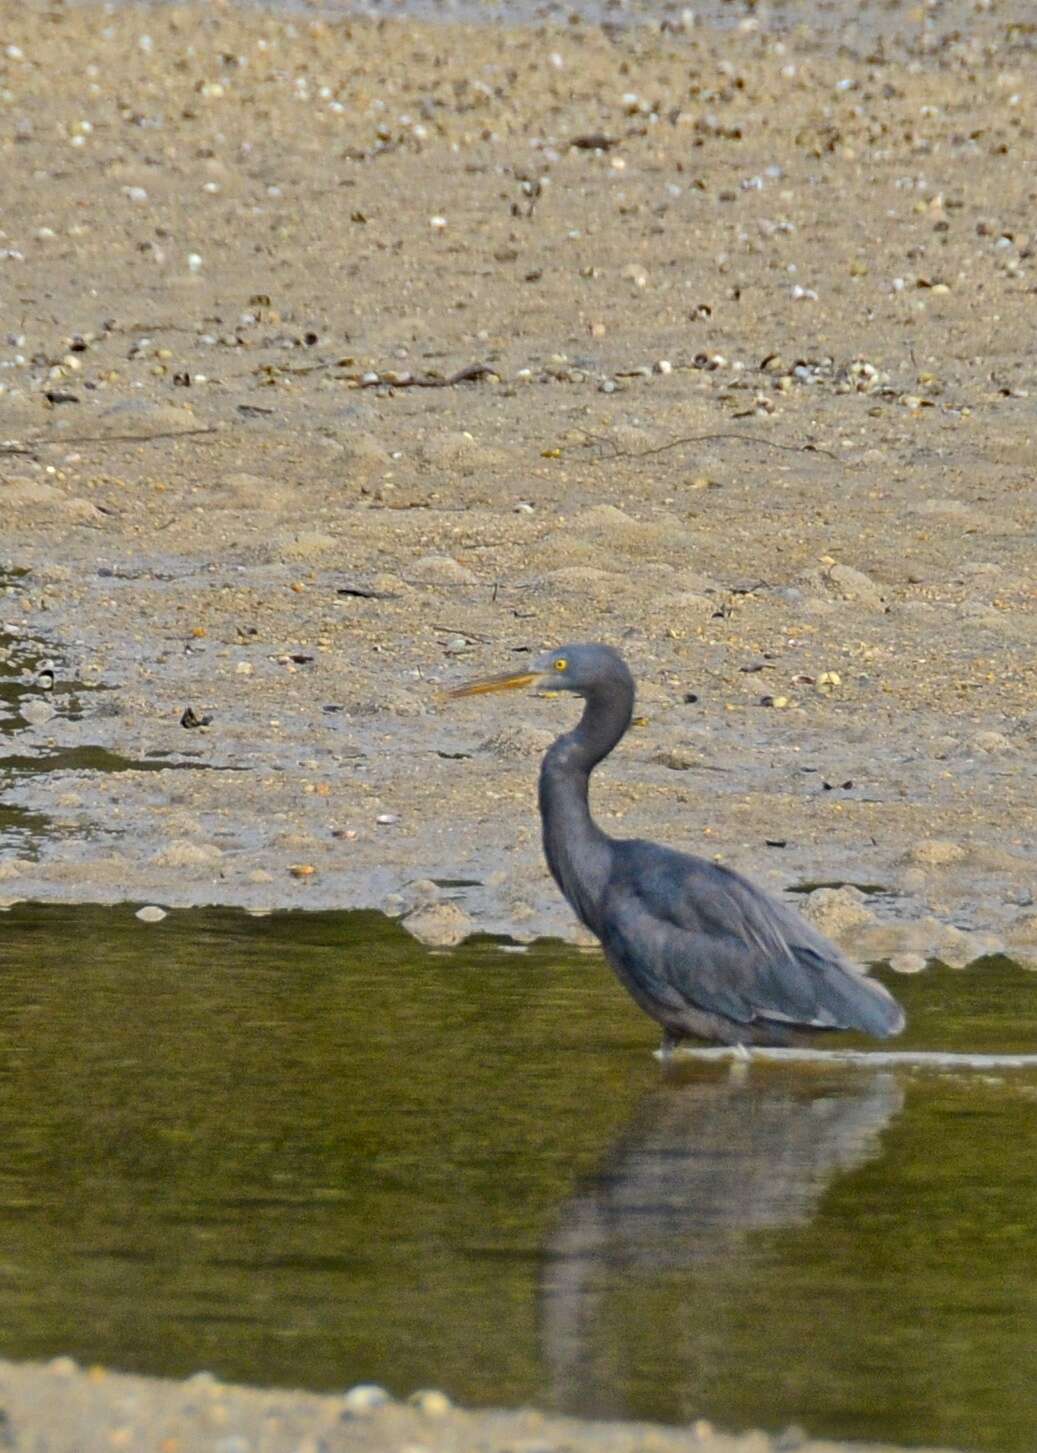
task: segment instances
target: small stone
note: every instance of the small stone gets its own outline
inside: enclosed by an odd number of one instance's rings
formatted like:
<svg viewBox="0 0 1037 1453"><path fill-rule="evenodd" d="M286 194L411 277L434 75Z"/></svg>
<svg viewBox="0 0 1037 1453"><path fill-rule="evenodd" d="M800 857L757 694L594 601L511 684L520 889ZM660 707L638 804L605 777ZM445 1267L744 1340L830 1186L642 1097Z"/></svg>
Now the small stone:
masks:
<svg viewBox="0 0 1037 1453"><path fill-rule="evenodd" d="M169 404L152 403L148 400L131 398L119 401L103 409L92 426L95 432L105 435L113 434L143 437L159 432L172 434L197 430L200 426L199 419L190 409Z"/></svg>
<svg viewBox="0 0 1037 1453"><path fill-rule="evenodd" d="M287 560L306 560L340 549L340 541L335 537L325 532L313 530L293 532L285 541L280 550L281 558Z"/></svg>
<svg viewBox="0 0 1037 1453"><path fill-rule="evenodd" d="M399 822L399 815L392 813L383 813L377 815L375 820L378 825L391 825Z"/></svg>
<svg viewBox="0 0 1037 1453"><path fill-rule="evenodd" d="M653 763L674 771L685 771L700 765L700 757L687 749L678 747L658 751L651 759Z"/></svg>
<svg viewBox="0 0 1037 1453"><path fill-rule="evenodd" d="M210 865L222 858L222 851L213 844L196 843L186 839L175 839L167 847L155 855L152 860L157 866L186 867Z"/></svg>
<svg viewBox="0 0 1037 1453"><path fill-rule="evenodd" d="M508 760L520 760L542 756L553 740L552 733L521 722L515 722L503 727L480 743L477 751Z"/></svg>
<svg viewBox="0 0 1037 1453"><path fill-rule="evenodd" d="M422 1389L414 1392L408 1400L411 1405L427 1415L437 1417L441 1417L451 1410L452 1404L448 1396L440 1390L432 1389Z"/></svg>
<svg viewBox="0 0 1037 1453"><path fill-rule="evenodd" d="M442 898L442 892L438 885L431 879L417 879L407 885L404 896L406 901L415 909L426 905L440 902Z"/></svg>
<svg viewBox="0 0 1037 1453"><path fill-rule="evenodd" d="M162 921L167 915L167 911L160 907L155 905L148 905L142 907L136 911L135 916L138 920L147 923L156 923Z"/></svg>
<svg viewBox="0 0 1037 1453"><path fill-rule="evenodd" d="M931 839L922 839L911 848L908 855L910 861L923 866L946 866L963 861L967 856L967 850L959 844L949 840Z"/></svg>
<svg viewBox="0 0 1037 1453"><path fill-rule="evenodd" d="M307 879L314 876L317 871L316 866L308 864L295 864L289 866L289 872L295 879Z"/></svg>
<svg viewBox="0 0 1037 1453"><path fill-rule="evenodd" d="M1014 747L1010 739L998 731L991 730L981 732L972 738L972 743L975 748L983 753L994 754L1013 751Z"/></svg>
<svg viewBox="0 0 1037 1453"><path fill-rule="evenodd" d="M882 592L876 583L866 574L847 565L838 564L831 567L828 572L828 579L835 587L838 593L845 599L873 605L881 604L883 600Z"/></svg>
<svg viewBox="0 0 1037 1453"><path fill-rule="evenodd" d="M477 576L470 570L451 557L443 555L430 555L419 558L410 568L410 577L414 580L430 584L477 584Z"/></svg>
<svg viewBox="0 0 1037 1453"><path fill-rule="evenodd" d="M342 1409L344 1417L359 1417L366 1416L391 1402L390 1396L384 1388L373 1384L362 1384L353 1387L344 1395Z"/></svg>
<svg viewBox="0 0 1037 1453"><path fill-rule="evenodd" d="M808 571L804 577L810 584L824 588L843 600L857 603L872 609L885 610L886 604L883 592L877 583L864 573L848 565L836 563L827 568Z"/></svg>
<svg viewBox="0 0 1037 1453"><path fill-rule="evenodd" d="M402 921L404 926L418 941L431 946L442 947L456 946L475 931L476 925L473 919L453 902L425 903L406 916Z"/></svg>
<svg viewBox="0 0 1037 1453"><path fill-rule="evenodd" d="M852 931L874 923L874 916L867 907L865 895L851 885L845 885L839 888L819 888L808 895L802 909L804 916L822 932L838 941L852 936Z"/></svg>
<svg viewBox="0 0 1037 1453"><path fill-rule="evenodd" d="M218 1390L221 1386L218 1379L210 1370L199 1370L185 1379L185 1386L196 1389Z"/></svg>
<svg viewBox="0 0 1037 1453"><path fill-rule="evenodd" d="M984 932L966 932L950 924L942 925L933 955L950 968L961 969L982 958L1004 952L1004 942L995 935Z"/></svg>
<svg viewBox="0 0 1037 1453"><path fill-rule="evenodd" d="M914 974L922 971L926 968L927 960L925 956L919 953L909 952L900 952L892 955L889 960L890 968L895 972L903 974Z"/></svg>
<svg viewBox="0 0 1037 1453"><path fill-rule="evenodd" d="M56 710L49 702L42 700L31 700L20 707L20 716L31 726L41 726L54 718L57 714Z"/></svg>

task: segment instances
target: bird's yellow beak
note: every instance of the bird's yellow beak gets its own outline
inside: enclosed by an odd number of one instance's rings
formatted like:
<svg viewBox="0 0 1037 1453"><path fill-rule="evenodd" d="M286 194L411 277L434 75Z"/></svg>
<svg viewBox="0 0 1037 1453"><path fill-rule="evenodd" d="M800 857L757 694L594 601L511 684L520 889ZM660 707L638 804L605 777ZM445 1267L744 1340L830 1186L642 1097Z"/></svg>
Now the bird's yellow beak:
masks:
<svg viewBox="0 0 1037 1453"><path fill-rule="evenodd" d="M527 672L509 673L470 681L448 690L445 694L450 699L501 692L526 687L540 679L543 672Z"/></svg>

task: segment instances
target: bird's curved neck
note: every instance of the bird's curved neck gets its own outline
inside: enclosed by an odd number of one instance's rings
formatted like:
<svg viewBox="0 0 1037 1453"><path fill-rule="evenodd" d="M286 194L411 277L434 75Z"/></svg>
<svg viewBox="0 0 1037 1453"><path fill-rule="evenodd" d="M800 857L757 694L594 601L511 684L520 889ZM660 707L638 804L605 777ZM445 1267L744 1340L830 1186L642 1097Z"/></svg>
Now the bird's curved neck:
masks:
<svg viewBox="0 0 1037 1453"><path fill-rule="evenodd" d="M602 896L608 877L611 855L611 840L596 824L590 812L588 790L590 773L621 739L631 722L634 695L632 686L622 691L588 696L582 718L575 729L559 737L545 755L541 771L539 795L545 856L559 888L585 924L595 930Z"/></svg>

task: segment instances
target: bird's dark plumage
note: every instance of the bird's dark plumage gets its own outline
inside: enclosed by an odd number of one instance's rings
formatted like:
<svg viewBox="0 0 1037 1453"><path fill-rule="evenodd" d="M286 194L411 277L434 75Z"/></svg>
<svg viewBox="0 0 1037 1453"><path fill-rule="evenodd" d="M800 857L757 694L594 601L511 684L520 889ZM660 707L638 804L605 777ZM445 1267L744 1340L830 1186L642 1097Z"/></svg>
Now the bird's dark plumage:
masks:
<svg viewBox="0 0 1037 1453"><path fill-rule="evenodd" d="M884 987L862 973L800 915L735 872L704 859L643 840L616 840L603 833L589 813L589 774L625 734L633 715L634 681L620 654L605 645L582 644L563 647L538 660L532 672L470 684L455 694L503 689L545 678L545 684L583 696L586 704L580 723L550 746L542 764L539 794L545 855L555 881L583 923L599 938L609 962L637 1003L662 1026L668 1046L688 1036L735 1044L783 1044L808 1032L854 1029L882 1038L899 1032L905 1021L900 1007Z"/></svg>

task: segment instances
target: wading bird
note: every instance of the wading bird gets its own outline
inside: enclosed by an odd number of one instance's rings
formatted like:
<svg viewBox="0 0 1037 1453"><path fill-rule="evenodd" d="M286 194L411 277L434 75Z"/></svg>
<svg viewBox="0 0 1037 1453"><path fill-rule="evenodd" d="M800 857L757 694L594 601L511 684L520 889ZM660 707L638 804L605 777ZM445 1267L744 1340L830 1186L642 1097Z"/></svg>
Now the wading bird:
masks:
<svg viewBox="0 0 1037 1453"><path fill-rule="evenodd" d="M866 976L796 912L727 867L644 840L611 838L596 825L588 804L589 776L626 733L632 718L635 689L630 671L618 652L602 644L571 644L541 657L526 671L469 682L450 691L452 698L497 692L538 683L582 697L586 705L577 727L559 737L544 755L538 793L546 860L555 881L581 921L599 938L610 965L640 1007L662 1026L664 1055L688 1036L733 1045L783 1045L820 1031L857 1030L883 1038L900 1032L905 1020L900 1006L882 985Z"/></svg>

